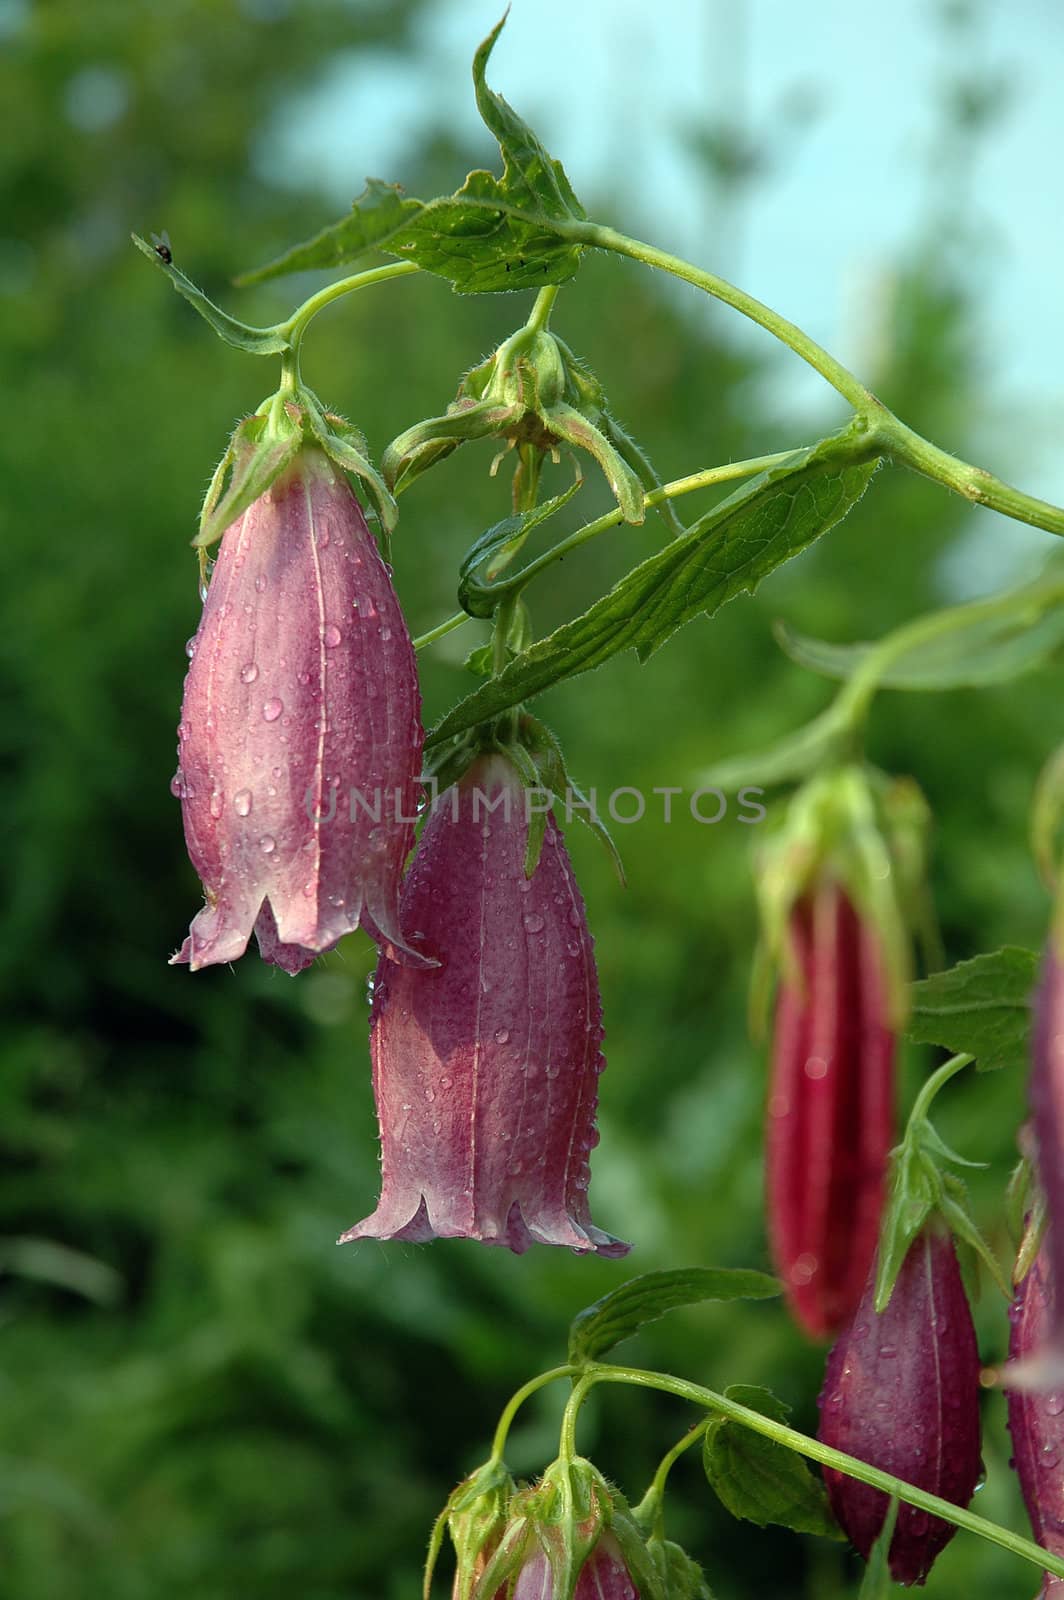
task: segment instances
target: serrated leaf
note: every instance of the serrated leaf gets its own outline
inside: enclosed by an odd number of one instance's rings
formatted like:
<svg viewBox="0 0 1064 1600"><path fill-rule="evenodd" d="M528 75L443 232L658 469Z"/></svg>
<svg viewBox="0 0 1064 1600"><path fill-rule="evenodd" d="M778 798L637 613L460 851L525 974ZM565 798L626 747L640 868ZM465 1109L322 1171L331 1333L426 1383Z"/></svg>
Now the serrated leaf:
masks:
<svg viewBox="0 0 1064 1600"><path fill-rule="evenodd" d="M487 88L483 73L502 26L501 21L476 52L473 70L478 109L499 144L503 160L502 178L481 170L471 172L457 193L426 202L401 195L399 188L371 179L348 215L268 265L245 274L238 282L252 285L290 272L348 265L373 248L385 250L447 280L461 293L509 291L562 283L575 274L583 247L561 237L551 223L583 220L585 215L560 164L549 156L536 136L503 98Z"/></svg>
<svg viewBox="0 0 1064 1600"><path fill-rule="evenodd" d="M801 1533L813 1533L835 1539L843 1537L830 1511L824 1484L811 1471L805 1460L792 1450L724 1416L716 1416L706 1430L703 1447L703 1465L710 1485L731 1515L763 1527L773 1522ZM724 1397L785 1425L790 1409L766 1388L737 1384L726 1389Z"/></svg>
<svg viewBox="0 0 1064 1600"><path fill-rule="evenodd" d="M970 623L907 649L887 666L878 681L881 687L923 691L982 686L1006 682L1045 665L1064 649L1064 609L1057 594L1053 608L1032 622L1030 600L1011 614L988 615L985 604L964 608L973 613ZM781 623L775 630L780 645L795 662L832 679L847 680L881 644L875 643L837 645L800 635Z"/></svg>
<svg viewBox="0 0 1064 1600"><path fill-rule="evenodd" d="M1024 1071L1029 1059L1032 993L1037 981L1039 958L1034 952L1018 947L1005 947L995 952L984 954L912 984L913 1009L905 1031L915 1041L940 1045L954 1053L974 1055L978 1071L1008 1067Z"/></svg>
<svg viewBox="0 0 1064 1600"><path fill-rule="evenodd" d="M180 269L160 255L157 249L134 232L131 236L136 247L164 272L177 292L193 306L224 342L247 353L266 356L283 352L290 348L287 337L273 329L257 329L234 319L214 304Z"/></svg>
<svg viewBox="0 0 1064 1600"><path fill-rule="evenodd" d="M679 628L701 612L710 615L741 592L753 592L764 577L839 521L862 495L876 466L863 435L851 426L746 483L664 548L637 566L584 614L533 645L501 673L453 708L429 737L431 744L478 724L564 680L597 667L618 652L632 647L643 662Z"/></svg>
<svg viewBox="0 0 1064 1600"><path fill-rule="evenodd" d="M569 1360L574 1363L600 1359L608 1350L672 1309L709 1300L761 1299L780 1295L782 1287L776 1279L758 1271L739 1269L690 1268L653 1271L632 1279L576 1315L569 1329Z"/></svg>
<svg viewBox="0 0 1064 1600"><path fill-rule="evenodd" d="M372 249L382 247L409 225L413 217L425 209L422 201L403 195L400 187L370 177L363 192L353 203L351 211L337 222L325 228L312 238L294 247L273 261L240 276L236 281L242 287L296 272L333 268L352 263Z"/></svg>

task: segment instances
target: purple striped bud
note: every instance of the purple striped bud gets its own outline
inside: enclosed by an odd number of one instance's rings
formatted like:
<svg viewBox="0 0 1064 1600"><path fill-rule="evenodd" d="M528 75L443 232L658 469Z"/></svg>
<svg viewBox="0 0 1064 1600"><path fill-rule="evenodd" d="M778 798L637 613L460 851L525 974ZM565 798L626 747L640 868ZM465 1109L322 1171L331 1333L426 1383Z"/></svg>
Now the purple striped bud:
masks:
<svg viewBox="0 0 1064 1600"><path fill-rule="evenodd" d="M536 1241L614 1257L629 1248L591 1224L587 1194L599 1076L604 1064L598 983L584 907L561 835L550 815L533 875L526 877L527 807L541 795L525 791L513 763L502 755L479 756L460 781L436 801L401 897L403 926L443 963L436 969L401 968L382 959L378 966L371 1023L373 1077L382 1148L382 1195L376 1211L343 1235L343 1241L369 1237L423 1241L435 1236L472 1238L521 1252Z"/></svg>
<svg viewBox="0 0 1064 1600"><path fill-rule="evenodd" d="M857 912L842 886L825 876L792 908L788 928L793 964L782 980L776 1006L766 1140L767 1208L772 1251L796 1320L815 1339L832 1335L846 1322L860 1299L878 1238L888 1154L894 1139L894 1084L895 1036L889 1025L883 958L874 926Z"/></svg>
<svg viewBox="0 0 1064 1600"><path fill-rule="evenodd" d="M263 958L294 974L360 924L375 937L403 950L397 907L402 867L411 846L422 742L417 674L409 634L386 568L348 482L316 448L303 448L290 468L225 532L209 586L185 684L174 793L180 796L188 851L207 898L176 960L194 969L239 958L254 928Z"/></svg>
<svg viewBox="0 0 1064 1600"><path fill-rule="evenodd" d="M1007 1391L1008 1423L1012 1437L1015 1467L1036 1541L1053 1555L1064 1557L1064 1383L1059 1388L1039 1391L1011 1388ZM1043 1250L1019 1285L1010 1312L1009 1360L1021 1365L1041 1355L1054 1318L1054 1282L1048 1254ZM1044 1594L1064 1594L1064 1583L1046 1574Z"/></svg>
<svg viewBox="0 0 1064 1600"><path fill-rule="evenodd" d="M980 1477L979 1364L974 1329L951 1235L926 1228L910 1246L884 1313L874 1312L875 1276L872 1271L853 1320L830 1351L820 1403L819 1440L962 1507L968 1504ZM901 1502L888 1556L892 1577L902 1585L923 1584L936 1557L954 1535L954 1526ZM889 1502L886 1494L827 1467L824 1474L833 1513L856 1548L867 1559L883 1525Z"/></svg>

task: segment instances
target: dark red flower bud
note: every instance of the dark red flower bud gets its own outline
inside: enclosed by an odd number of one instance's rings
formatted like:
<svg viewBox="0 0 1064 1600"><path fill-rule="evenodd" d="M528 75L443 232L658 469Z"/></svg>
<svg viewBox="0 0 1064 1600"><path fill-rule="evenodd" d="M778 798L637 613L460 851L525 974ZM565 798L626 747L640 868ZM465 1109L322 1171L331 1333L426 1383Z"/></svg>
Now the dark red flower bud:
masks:
<svg viewBox="0 0 1064 1600"><path fill-rule="evenodd" d="M881 949L874 929L860 917L840 883L825 876L793 906L788 923L791 959L784 971L776 1006L766 1140L768 1222L773 1255L795 1317L812 1337L828 1337L842 1326L860 1299L878 1238L888 1154L894 1140L894 1081L895 1037L890 1028Z"/></svg>
<svg viewBox="0 0 1064 1600"><path fill-rule="evenodd" d="M510 759L497 755L480 757L436 803L402 891L402 925L443 963L436 969L401 968L382 958L377 971L371 1027L373 1075L382 1149L382 1195L375 1213L345 1233L342 1239L468 1237L522 1251L535 1241L617 1256L629 1248L591 1223L587 1195L599 1073L603 1069L601 1011L592 944L582 900L561 835L550 815L533 877L525 874L528 796Z"/></svg>
<svg viewBox="0 0 1064 1600"><path fill-rule="evenodd" d="M1064 1386L1054 1389L1010 1388L1007 1393L1008 1421L1013 1443L1013 1460L1036 1541L1052 1554L1064 1558ZM1047 1252L1043 1249L1018 1287L1010 1313L1009 1359L1021 1366L1042 1356L1054 1316L1054 1281ZM1064 1583L1047 1575L1043 1594L1064 1593Z"/></svg>
<svg viewBox="0 0 1064 1600"><path fill-rule="evenodd" d="M422 738L416 670L409 634L388 574L354 493L321 451L304 447L291 467L226 531L210 582L185 684L175 791L181 800L187 846L207 899L176 959L196 968L239 958L254 928L263 957L295 973L357 926L402 948L397 903L402 869L412 841Z"/></svg>
<svg viewBox="0 0 1064 1600"><path fill-rule="evenodd" d="M951 1235L926 1228L907 1252L885 1312L874 1312L875 1274L871 1272L855 1315L829 1354L820 1404L819 1440L960 1506L967 1506L980 1476L979 1365L974 1329ZM901 1502L889 1553L890 1574L904 1585L923 1584L934 1561L956 1531L952 1525ZM833 1512L855 1547L867 1559L883 1525L889 1502L884 1493L827 1467L824 1475Z"/></svg>

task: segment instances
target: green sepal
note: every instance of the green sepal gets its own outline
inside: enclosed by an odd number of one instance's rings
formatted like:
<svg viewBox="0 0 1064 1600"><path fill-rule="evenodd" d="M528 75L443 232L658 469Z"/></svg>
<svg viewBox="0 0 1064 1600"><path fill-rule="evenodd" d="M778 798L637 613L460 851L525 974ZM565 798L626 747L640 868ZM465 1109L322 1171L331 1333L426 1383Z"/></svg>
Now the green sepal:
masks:
<svg viewBox="0 0 1064 1600"><path fill-rule="evenodd" d="M888 1600L895 1588L889 1565L889 1554L899 1510L899 1502L897 1496L891 1496L881 1530L872 1547L857 1600Z"/></svg>
<svg viewBox="0 0 1064 1600"><path fill-rule="evenodd" d="M798 901L828 878L840 883L862 920L874 928L882 957L889 1021L896 1030L904 1024L911 991L912 943L910 929L913 908L922 892L925 849L916 839L919 817L925 831L929 814L914 784L904 781L905 804L899 810L892 801L896 785L873 768L851 764L833 767L809 780L791 799L781 826L760 848L757 867L757 892L761 918L763 952L756 967L759 1005L766 1009L772 993L771 973L780 969L793 981L802 981L790 939L791 915Z"/></svg>
<svg viewBox="0 0 1064 1600"><path fill-rule="evenodd" d="M205 550L216 542L230 525L270 488L292 463L303 445L302 428L285 407L266 402L268 410L261 410L237 424L221 463L213 476L201 513L199 530L192 542L195 548ZM225 492L221 492L228 469L229 477Z"/></svg>
<svg viewBox="0 0 1064 1600"><path fill-rule="evenodd" d="M547 1556L552 1572L551 1600L572 1600L581 1568L612 1519L612 1493L601 1474L586 1457L560 1458L547 1468L537 1486L518 1491L510 1501L507 1526L493 1555L489 1558L472 1593L474 1600L492 1600L497 1591L512 1580L538 1544Z"/></svg>
<svg viewBox="0 0 1064 1600"><path fill-rule="evenodd" d="M538 479L540 465L547 454L556 460L560 444L590 453L599 464L626 521L641 524L645 515L645 496L640 474L616 441L623 438L630 454L636 448L610 419L600 382L558 337L535 324L525 324L505 340L492 355L464 375L455 400L444 413L407 428L385 450L382 465L386 478L398 491L407 488L417 477L469 440L492 436L534 457L519 467L529 481L520 481L514 504L523 504ZM644 456L638 459L650 471Z"/></svg>
<svg viewBox="0 0 1064 1600"><path fill-rule="evenodd" d="M288 336L274 328L260 329L243 323L231 317L214 304L185 274L160 254L158 249L134 232L131 236L135 246L165 273L176 290L200 315L226 344L250 354L265 356L287 352L290 347Z"/></svg>
<svg viewBox="0 0 1064 1600"><path fill-rule="evenodd" d="M606 413L602 425L604 434L611 445L639 478L646 490L654 490L663 488L663 481L644 450L610 414ZM686 531L686 526L671 499L665 498L659 502L655 508L673 537L681 537Z"/></svg>
<svg viewBox="0 0 1064 1600"><path fill-rule="evenodd" d="M500 435L514 419L514 409L509 405L486 401L454 402L445 414L415 424L396 437L386 448L382 457L382 470L385 480L396 493L401 493L426 471L451 454L462 442Z"/></svg>
<svg viewBox="0 0 1064 1600"><path fill-rule="evenodd" d="M958 1056L934 1072L914 1106L902 1141L891 1154L888 1182L888 1196L881 1224L877 1259L874 1306L879 1315L886 1309L907 1253L921 1232L937 1217L949 1228L959 1246L966 1281L971 1279L974 1259L985 1265L1001 1292L1008 1298L1009 1289L997 1260L971 1216L965 1184L948 1168L955 1164L972 1165L949 1149L931 1124L927 1113L935 1095L971 1058Z"/></svg>
<svg viewBox="0 0 1064 1600"><path fill-rule="evenodd" d="M394 531L398 516L398 508L381 475L372 466L367 456L365 439L356 427L337 414L320 410L316 404L307 404L306 415L312 435L332 461L344 471L355 475L364 483L373 500L382 529L388 538Z"/></svg>
<svg viewBox="0 0 1064 1600"><path fill-rule="evenodd" d="M493 1548L502 1536L515 1486L506 1466L501 1460L490 1459L455 1489L434 1525L425 1567L423 1589L424 1600L429 1600L433 1574L445 1531L449 1532L456 1556L456 1571L452 1600L469 1600Z"/></svg>
<svg viewBox="0 0 1064 1600"><path fill-rule="evenodd" d="M542 721L524 712L518 720L518 739L529 757L538 785L552 793L556 799L576 801L572 811L605 847L622 888L627 884L622 860L608 828L568 773L563 750L557 736ZM526 876L530 878L538 858L539 846L532 849L531 825L525 865ZM541 819L540 846L545 828L545 815Z"/></svg>
<svg viewBox="0 0 1064 1600"><path fill-rule="evenodd" d="M812 1473L806 1461L792 1450L723 1415L713 1416L703 1439L703 1466L710 1485L727 1510L734 1516L763 1528L772 1522L797 1532L817 1534L837 1541L844 1538L829 1507L824 1483ZM781 1424L786 1424L790 1408L767 1388L749 1385L732 1385L725 1390L725 1397Z"/></svg>

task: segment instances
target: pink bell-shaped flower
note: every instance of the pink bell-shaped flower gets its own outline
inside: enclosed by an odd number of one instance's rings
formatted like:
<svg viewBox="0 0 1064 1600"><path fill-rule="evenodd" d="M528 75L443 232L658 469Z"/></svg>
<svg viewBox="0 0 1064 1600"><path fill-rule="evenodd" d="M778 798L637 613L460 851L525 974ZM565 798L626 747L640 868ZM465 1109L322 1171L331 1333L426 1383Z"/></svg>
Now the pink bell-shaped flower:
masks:
<svg viewBox="0 0 1064 1600"><path fill-rule="evenodd" d="M185 684L174 791L180 798L189 853L207 896L175 961L198 968L239 958L254 929L263 958L296 973L358 925L396 949L406 949L397 914L402 868L412 840L423 736L417 675L409 634L387 570L348 481L318 448L303 447L292 464L225 532L206 595Z"/></svg>
<svg viewBox="0 0 1064 1600"><path fill-rule="evenodd" d="M479 756L433 808L404 887L400 915L411 940L441 961L438 969L400 967L382 957L377 970L371 1025L371 1055L382 1152L382 1195L376 1211L344 1234L341 1242L369 1237L423 1241L435 1236L470 1238L523 1251L536 1241L614 1257L629 1247L591 1224L587 1193L599 1075L604 1065L597 976L584 907L561 835L549 815L534 872L526 877L527 807L538 791L525 790L514 764L501 754Z"/></svg>

